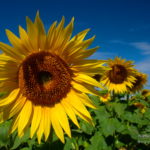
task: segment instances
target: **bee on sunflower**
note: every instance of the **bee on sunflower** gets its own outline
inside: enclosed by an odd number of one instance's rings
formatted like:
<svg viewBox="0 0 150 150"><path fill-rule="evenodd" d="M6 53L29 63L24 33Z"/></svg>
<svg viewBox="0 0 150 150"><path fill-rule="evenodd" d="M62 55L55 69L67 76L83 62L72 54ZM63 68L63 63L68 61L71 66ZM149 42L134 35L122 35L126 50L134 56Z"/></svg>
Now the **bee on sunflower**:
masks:
<svg viewBox="0 0 150 150"><path fill-rule="evenodd" d="M8 30L5 31L12 46L0 42L0 49L3 52L0 56L0 92L5 92L9 93L4 98L0 100L0 109L2 117L1 120L5 121L12 118L12 125L10 131L11 134L17 129L19 137L23 136L27 129L30 127L30 137L32 138L36 132L38 140L40 144L43 134L46 142L53 127L56 134L61 141L64 142L64 132L71 138L71 133L68 118L69 117L78 128L79 126L77 116L90 123L92 123L92 118L85 106L95 108L95 106L86 94L100 95L95 89L95 87L101 88L101 84L91 77L95 74L99 74L103 71L102 61L85 59L94 53L98 48L87 49L94 39L94 37L84 40L85 37L89 30L89 29L83 31L72 37L72 33L74 24L74 17L66 27L64 27L65 20L64 16L58 25L56 21L52 24L47 33L45 31L43 23L40 18L38 12L33 23L27 16L27 31L20 26L19 27L19 33L20 37L18 37Z"/></svg>
<svg viewBox="0 0 150 150"><path fill-rule="evenodd" d="M134 82L135 82L136 78L134 76L136 70L132 67L134 66L132 61L127 61L124 59L118 58L120 57L115 57L115 59L109 59L106 64L109 69L110 70L106 70L100 81L103 85L107 87L109 91L113 91L115 93L123 93L128 91L128 88L126 87L132 87Z"/></svg>

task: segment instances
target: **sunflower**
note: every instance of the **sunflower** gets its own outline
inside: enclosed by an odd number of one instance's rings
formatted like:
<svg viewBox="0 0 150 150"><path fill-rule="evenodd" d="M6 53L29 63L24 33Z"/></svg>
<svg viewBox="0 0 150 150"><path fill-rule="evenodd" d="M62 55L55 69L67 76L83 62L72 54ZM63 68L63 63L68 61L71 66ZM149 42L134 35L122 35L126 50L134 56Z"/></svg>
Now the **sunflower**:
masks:
<svg viewBox="0 0 150 150"><path fill-rule="evenodd" d="M147 75L143 73L138 72L136 73L135 74L136 81L133 83L133 86L129 88L129 92L134 93L137 91L139 91L143 88L147 81Z"/></svg>
<svg viewBox="0 0 150 150"><path fill-rule="evenodd" d="M107 93L106 93L100 96L100 102L101 100L104 104L105 103L111 100L111 96L109 92Z"/></svg>
<svg viewBox="0 0 150 150"><path fill-rule="evenodd" d="M99 73L103 70L102 61L94 60L85 59L96 51L98 47L90 49L87 49L94 39L94 37L84 40L85 37L89 30L89 29L83 31L72 37L71 37L74 21L74 17L66 27L64 27L64 16L58 25L56 21L52 24L47 33L45 31L44 26L39 16L38 12L33 23L27 16L27 31L20 26L19 27L19 33L20 37L18 37L8 30L5 31L12 46L0 42L0 49L4 52L0 56L0 92L7 92L8 94L0 100L0 110L4 121L12 118L12 125L10 131L11 134L17 129L19 137L23 136L27 129L30 127L30 137L32 138L35 133L40 144L43 135L47 141L52 127L56 134L61 141L64 142L64 132L71 138L71 133L68 118L69 117L76 126L79 127L77 116L92 124L92 119L85 106L95 108L95 107L87 95L87 93L96 95L100 94L95 90L95 86L101 88L101 85L96 80L92 78L93 75Z"/></svg>
<svg viewBox="0 0 150 150"><path fill-rule="evenodd" d="M118 57L117 56L114 60L110 59L108 61L106 65L107 65L108 68L109 66L109 70L106 71L103 76L100 82L107 87L109 91L114 91L116 93L123 93L127 91L127 86L130 87L132 87L136 79L135 78L133 75L134 75L135 69L133 69L133 66L131 61L127 61Z"/></svg>
<svg viewBox="0 0 150 150"><path fill-rule="evenodd" d="M142 96L146 97L150 96L150 90L148 89L143 89L141 93L142 95Z"/></svg>
<svg viewBox="0 0 150 150"><path fill-rule="evenodd" d="M145 113L147 108L145 105L139 102L137 102L133 103L134 106L138 108L139 108L141 113Z"/></svg>

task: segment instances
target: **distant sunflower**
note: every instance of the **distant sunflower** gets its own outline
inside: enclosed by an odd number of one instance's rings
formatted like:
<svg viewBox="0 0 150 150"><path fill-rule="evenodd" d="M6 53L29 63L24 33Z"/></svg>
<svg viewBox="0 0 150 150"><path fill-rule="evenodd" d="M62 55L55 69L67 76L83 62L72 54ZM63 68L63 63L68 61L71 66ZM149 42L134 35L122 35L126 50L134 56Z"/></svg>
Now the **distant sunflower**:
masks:
<svg viewBox="0 0 150 150"><path fill-rule="evenodd" d="M132 104L134 105L134 106L140 109L141 113L145 113L147 108L145 105L139 102L136 102Z"/></svg>
<svg viewBox="0 0 150 150"><path fill-rule="evenodd" d="M150 90L148 89L143 89L141 93L143 97L144 95L145 99L146 97L150 96Z"/></svg>
<svg viewBox="0 0 150 150"><path fill-rule="evenodd" d="M64 131L71 138L71 133L67 116L72 120L77 127L79 126L76 115L88 122L92 124L92 119L85 106L96 108L85 93L88 93L98 95L98 93L95 89L95 87L101 87L99 83L91 77L95 74L99 74L102 70L101 61L85 59L95 52L98 47L91 49L87 49L94 39L93 37L84 41L84 38L89 30L85 30L79 33L75 36L71 38L72 31L73 29L74 19L64 28L64 16L58 25L54 22L47 33L46 33L42 22L38 12L33 23L27 16L27 32L20 25L19 28L20 39L10 31L6 29L6 33L12 46L0 42L0 49L4 52L0 57L0 92L7 91L8 95L4 98L0 100L0 109L3 116L3 121L12 118L13 122L10 131L12 134L17 128L19 137L23 135L27 128L31 126L30 131L31 139L36 132L39 144L44 133L45 139L47 141L52 126L56 134L63 143L64 141Z"/></svg>
<svg viewBox="0 0 150 150"><path fill-rule="evenodd" d="M111 100L111 96L110 93L105 93L107 94L104 94L100 96L100 101L103 101L101 102L105 103Z"/></svg>
<svg viewBox="0 0 150 150"><path fill-rule="evenodd" d="M139 91L143 88L147 81L147 75L143 73L138 72L133 76L137 79L136 80L133 84L133 86L129 88L129 91L133 93L136 93L134 92Z"/></svg>
<svg viewBox="0 0 150 150"><path fill-rule="evenodd" d="M125 59L121 59L117 57L113 60L112 59L108 60L107 65L110 69L106 71L101 80L101 83L107 87L109 91L114 91L116 93L122 93L127 91L127 86L130 87L132 87L136 79L135 78L133 75L135 71L135 69L133 69L132 61L126 61Z"/></svg>

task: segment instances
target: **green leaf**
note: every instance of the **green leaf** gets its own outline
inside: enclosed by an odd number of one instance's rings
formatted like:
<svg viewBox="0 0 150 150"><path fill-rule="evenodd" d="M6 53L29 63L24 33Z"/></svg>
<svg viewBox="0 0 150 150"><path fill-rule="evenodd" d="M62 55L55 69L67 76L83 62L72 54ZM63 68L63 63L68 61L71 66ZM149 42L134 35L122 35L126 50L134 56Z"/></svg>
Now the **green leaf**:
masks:
<svg viewBox="0 0 150 150"><path fill-rule="evenodd" d="M19 150L32 150L29 148L22 148Z"/></svg>
<svg viewBox="0 0 150 150"><path fill-rule="evenodd" d="M99 109L95 110L94 111L96 115L96 117L94 118L98 119L99 123L101 124L102 121L108 119L110 117L110 113L107 112L105 105L104 106L100 106Z"/></svg>
<svg viewBox="0 0 150 150"><path fill-rule="evenodd" d="M105 137L109 136L114 134L116 130L120 127L120 123L117 119L113 118L108 118L110 119L105 119L102 123L101 121L101 125L102 131Z"/></svg>
<svg viewBox="0 0 150 150"><path fill-rule="evenodd" d="M72 138L68 138L67 136L66 140L63 150L75 150L76 144L75 139Z"/></svg>
<svg viewBox="0 0 150 150"><path fill-rule="evenodd" d="M85 148L85 150L108 150L108 147L104 137L102 136L100 132L96 132L94 136L90 139L91 143L89 147Z"/></svg>
<svg viewBox="0 0 150 150"><path fill-rule="evenodd" d="M119 116L123 114L124 114L125 108L127 107L126 103L115 103L114 108L115 111L118 115Z"/></svg>
<svg viewBox="0 0 150 150"><path fill-rule="evenodd" d="M2 147L3 146L7 146L8 145L10 141L9 142L9 137L8 133L11 123L11 121L7 121L1 124L0 125L0 146Z"/></svg>
<svg viewBox="0 0 150 150"><path fill-rule="evenodd" d="M133 139L138 140L139 133L137 127L133 126L128 126L128 130L129 132L128 133Z"/></svg>
<svg viewBox="0 0 150 150"><path fill-rule="evenodd" d="M91 100L92 100L95 105L99 105L100 101L100 98L98 96L88 95Z"/></svg>
<svg viewBox="0 0 150 150"><path fill-rule="evenodd" d="M14 140L14 143L11 149L12 149L12 150L17 148L23 143L28 141L29 137L29 128L25 133L23 137L20 138L20 136L19 138L17 134Z"/></svg>
<svg viewBox="0 0 150 150"><path fill-rule="evenodd" d="M94 127L88 123L84 121L81 121L80 124L81 130L87 134L91 135L94 130Z"/></svg>

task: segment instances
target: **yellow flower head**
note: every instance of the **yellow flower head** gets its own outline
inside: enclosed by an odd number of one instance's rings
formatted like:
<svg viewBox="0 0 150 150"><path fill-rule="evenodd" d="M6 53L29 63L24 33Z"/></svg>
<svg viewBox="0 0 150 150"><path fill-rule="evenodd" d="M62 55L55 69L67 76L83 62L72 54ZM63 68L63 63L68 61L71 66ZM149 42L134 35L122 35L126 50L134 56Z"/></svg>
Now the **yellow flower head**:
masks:
<svg viewBox="0 0 150 150"><path fill-rule="evenodd" d="M140 109L141 113L145 113L145 112L147 108L145 105L139 102L137 102L133 103L134 106Z"/></svg>
<svg viewBox="0 0 150 150"><path fill-rule="evenodd" d="M84 40L85 37L89 30L85 30L72 37L71 38L74 22L74 17L66 27L64 27L64 16L58 25L54 22L46 33L42 22L38 12L33 23L27 16L27 32L19 25L19 33L20 37L18 37L8 30L5 31L12 46L0 42L0 49L4 52L0 57L0 92L7 91L8 95L0 101L0 106L1 114L3 114L3 121L12 118L13 121L10 133L13 133L17 128L19 137L23 135L26 129L30 127L30 136L31 139L36 132L39 144L43 135L47 141L52 127L62 142L64 142L64 132L71 138L71 133L68 120L68 116L78 128L79 126L76 116L78 116L87 122L92 123L92 119L85 106L96 108L85 93L98 95L98 93L95 89L95 87L101 87L99 83L94 79L92 78L93 74L99 74L101 71L102 65L101 61L95 60L91 60L85 59L97 50L97 48L87 49L94 39L94 37Z"/></svg>
<svg viewBox="0 0 150 150"><path fill-rule="evenodd" d="M141 95L142 93L142 96L146 97L150 96L150 90L146 89L143 89Z"/></svg>
<svg viewBox="0 0 150 150"><path fill-rule="evenodd" d="M100 96L100 102L101 100L104 104L105 103L111 100L111 96L110 93L106 93L106 94Z"/></svg>
<svg viewBox="0 0 150 150"><path fill-rule="evenodd" d="M133 66L131 61L127 61L124 59L123 59L116 57L114 60L110 59L109 61L108 59L107 65L110 69L106 71L101 80L101 83L107 87L109 91L114 91L116 93L123 93L127 91L127 86L132 87L132 86L136 79L135 78L133 75L135 71L135 69L133 69Z"/></svg>
<svg viewBox="0 0 150 150"><path fill-rule="evenodd" d="M134 78L135 76L136 80L133 84L133 86L129 88L129 92L136 93L134 92L139 91L143 88L147 81L147 75L143 73L137 72L136 74L135 72Z"/></svg>

